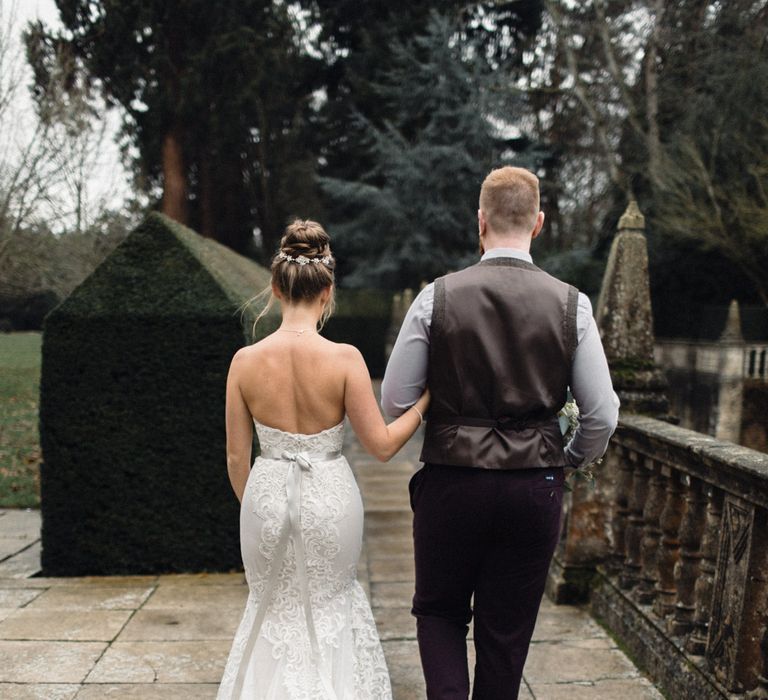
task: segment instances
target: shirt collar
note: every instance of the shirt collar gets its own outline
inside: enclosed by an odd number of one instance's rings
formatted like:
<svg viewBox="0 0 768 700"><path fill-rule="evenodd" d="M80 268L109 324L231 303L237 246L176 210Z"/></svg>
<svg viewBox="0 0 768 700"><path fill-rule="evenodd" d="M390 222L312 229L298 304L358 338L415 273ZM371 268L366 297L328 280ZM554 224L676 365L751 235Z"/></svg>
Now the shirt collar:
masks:
<svg viewBox="0 0 768 700"><path fill-rule="evenodd" d="M532 263L532 258L530 253L515 248L499 247L488 250L482 255L481 260L499 257L510 257L519 259L527 262Z"/></svg>

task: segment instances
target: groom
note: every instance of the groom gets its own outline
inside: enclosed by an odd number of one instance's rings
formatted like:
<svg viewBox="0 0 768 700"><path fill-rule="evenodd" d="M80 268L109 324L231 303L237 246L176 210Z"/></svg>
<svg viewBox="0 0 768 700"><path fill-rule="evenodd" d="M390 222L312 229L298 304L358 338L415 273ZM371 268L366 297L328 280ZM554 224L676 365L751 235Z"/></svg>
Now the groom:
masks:
<svg viewBox="0 0 768 700"><path fill-rule="evenodd" d="M426 384L432 393L421 458L425 465L411 478L416 581L412 612L417 618L417 635L429 700L467 700L469 693L466 637L473 614L476 657L473 698L477 700L508 700L516 698L550 562L559 535L564 466L581 467L602 456L617 422L619 402L612 387L606 359L587 296L534 266L529 251L531 242L541 231L545 216L539 209L539 185L535 174L521 168L505 167L491 171L481 186L478 216L481 262L437 279L418 294L407 314L389 360L382 386L382 407L388 415L398 416L416 401ZM570 387L582 419L571 441L565 448L556 416Z"/></svg>

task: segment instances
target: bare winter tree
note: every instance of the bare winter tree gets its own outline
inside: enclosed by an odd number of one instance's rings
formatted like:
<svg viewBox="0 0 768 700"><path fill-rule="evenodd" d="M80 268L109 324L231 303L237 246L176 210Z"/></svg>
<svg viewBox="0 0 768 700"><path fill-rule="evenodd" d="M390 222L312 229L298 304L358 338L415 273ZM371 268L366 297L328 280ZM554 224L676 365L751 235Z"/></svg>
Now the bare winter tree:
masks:
<svg viewBox="0 0 768 700"><path fill-rule="evenodd" d="M59 297L66 295L98 262L110 247L99 236L108 225L106 214L113 205L118 177L107 187L103 181L94 182L94 173L104 169L101 162L110 128L104 103L83 85L73 84L71 67L65 53L52 52L55 60L44 66L31 49L25 54L25 40L38 28L34 23L24 30L19 24L17 3L0 0L0 297L9 298L52 291ZM45 81L33 81L33 73L38 75L45 70Z"/></svg>
<svg viewBox="0 0 768 700"><path fill-rule="evenodd" d="M545 138L563 143L566 155L560 164L563 187L576 200L608 201L610 192L637 197L658 236L693 241L705 249L713 249L736 264L768 306L768 283L763 272L768 261L767 130L764 116L768 111L768 5L759 0L736 0L726 3L677 0L668 3L661 0L591 0L581 3L546 0L547 13L542 37L550 46L539 54L526 89L544 117ZM584 198L584 176L595 172L603 189Z"/></svg>

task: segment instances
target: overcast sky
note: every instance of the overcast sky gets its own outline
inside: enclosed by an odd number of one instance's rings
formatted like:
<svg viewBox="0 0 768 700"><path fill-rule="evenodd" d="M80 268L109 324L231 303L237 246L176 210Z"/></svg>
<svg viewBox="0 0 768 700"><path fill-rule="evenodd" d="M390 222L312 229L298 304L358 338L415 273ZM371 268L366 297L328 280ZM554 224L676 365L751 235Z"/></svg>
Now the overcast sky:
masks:
<svg viewBox="0 0 768 700"><path fill-rule="evenodd" d="M98 159L91 170L88 186L88 199L93 202L106 198L110 207L118 207L124 200L129 190L129 181L128 174L121 164L120 152L115 140L120 124L120 115L114 108L106 114L107 132L99 152ZM50 28L60 27L59 16L54 0L0 0L0 7L4 19L10 16L15 17L17 46L26 73L25 88L19 92L20 104L17 111L22 116L21 124L33 129L34 113L27 86L31 80L31 72L26 64L20 39L20 33L30 20L41 19Z"/></svg>

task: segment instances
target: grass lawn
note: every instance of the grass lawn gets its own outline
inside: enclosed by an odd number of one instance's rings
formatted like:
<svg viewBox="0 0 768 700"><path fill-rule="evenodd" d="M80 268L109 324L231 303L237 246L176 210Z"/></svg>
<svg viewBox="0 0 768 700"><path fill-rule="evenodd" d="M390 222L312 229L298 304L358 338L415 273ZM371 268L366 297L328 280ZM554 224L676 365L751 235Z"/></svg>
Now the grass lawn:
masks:
<svg viewBox="0 0 768 700"><path fill-rule="evenodd" d="M16 332L7 334L0 332L0 507L39 507L39 466L41 459L38 429L38 413L40 366L41 332Z"/></svg>

